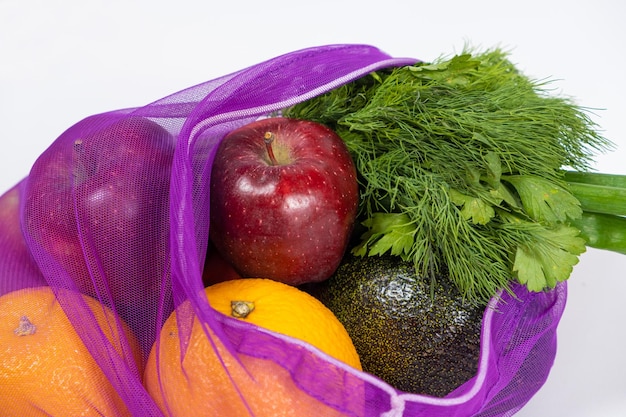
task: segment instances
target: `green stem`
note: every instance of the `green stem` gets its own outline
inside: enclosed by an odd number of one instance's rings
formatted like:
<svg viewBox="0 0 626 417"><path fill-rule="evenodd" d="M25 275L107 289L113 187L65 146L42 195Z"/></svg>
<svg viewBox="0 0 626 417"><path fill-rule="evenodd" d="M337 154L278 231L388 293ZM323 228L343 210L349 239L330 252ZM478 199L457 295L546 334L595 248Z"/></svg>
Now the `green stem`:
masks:
<svg viewBox="0 0 626 417"><path fill-rule="evenodd" d="M570 183L568 185L571 193L580 201L583 211L621 216L626 214L626 188L621 188L590 184Z"/></svg>
<svg viewBox="0 0 626 417"><path fill-rule="evenodd" d="M572 226L576 227L581 231L581 235L586 241L586 245L593 248L607 250L618 253L626 254L626 217L610 215L599 213L584 212L582 217L572 222Z"/></svg>
<svg viewBox="0 0 626 417"><path fill-rule="evenodd" d="M565 171L565 180L569 182L591 184L622 188L626 188L626 175L612 174L590 172L572 171Z"/></svg>
<svg viewBox="0 0 626 417"><path fill-rule="evenodd" d="M586 212L602 213L621 216L626 215L626 176L619 175L575 172L567 172L564 179L568 181L569 191L581 202L581 208Z"/></svg>
<svg viewBox="0 0 626 417"><path fill-rule="evenodd" d="M572 221L572 225L581 231L581 235L586 241L587 246L619 253L626 254L626 175L567 171L564 178L568 183L570 192L580 201L583 212L582 218Z"/></svg>

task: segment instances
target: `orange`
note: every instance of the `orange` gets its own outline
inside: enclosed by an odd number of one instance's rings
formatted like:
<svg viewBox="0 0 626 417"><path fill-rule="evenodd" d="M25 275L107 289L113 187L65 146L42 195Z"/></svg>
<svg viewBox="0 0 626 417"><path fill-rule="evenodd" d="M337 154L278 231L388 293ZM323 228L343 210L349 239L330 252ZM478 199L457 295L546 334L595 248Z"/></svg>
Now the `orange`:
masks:
<svg viewBox="0 0 626 417"><path fill-rule="evenodd" d="M50 287L37 287L18 290L0 296L0 416L22 417L51 416L129 416L126 407L73 328ZM87 296L82 296L93 313L99 325L118 352L122 355L121 338L126 337L130 342L133 365L141 372L141 354L138 343L126 326L119 333L114 313L96 300ZM62 294L81 296L76 293L65 292Z"/></svg>
<svg viewBox="0 0 626 417"><path fill-rule="evenodd" d="M185 356L181 358L181 341L176 312L191 312L191 305L187 300L165 322L159 336L160 344L153 347L147 360L144 383L148 391L165 414L172 417L192 416L295 416L337 416L342 415L299 389L292 380L287 370L272 361L242 354L233 355L210 329L205 329L194 315ZM289 285L266 279L247 278L222 282L206 288L205 293L211 305L221 313L232 315L231 302L242 302L235 306L240 318L272 331L305 341L331 356L360 370L359 358L348 334L332 312L311 295ZM335 384L331 389L339 391L343 388Z"/></svg>
<svg viewBox="0 0 626 417"><path fill-rule="evenodd" d="M360 360L352 341L344 327L330 310L318 300L307 293L292 286L268 279L240 279L232 280L207 287L205 292L212 307L223 314L237 317L269 330L299 339L308 343L355 368L361 369ZM233 302L241 302L241 308L246 309L245 303L253 303L254 309L245 317L234 315Z"/></svg>

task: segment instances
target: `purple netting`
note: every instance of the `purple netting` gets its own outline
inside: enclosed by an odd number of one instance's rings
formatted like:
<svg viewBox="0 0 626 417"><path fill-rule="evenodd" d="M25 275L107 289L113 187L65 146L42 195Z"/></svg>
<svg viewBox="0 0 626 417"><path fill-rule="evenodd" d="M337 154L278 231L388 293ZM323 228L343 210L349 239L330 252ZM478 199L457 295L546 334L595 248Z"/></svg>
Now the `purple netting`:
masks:
<svg viewBox="0 0 626 417"><path fill-rule="evenodd" d="M142 383L142 367L117 352L129 352L131 343L124 339L116 347L106 338L83 299L64 288L91 295L117 312L136 334L146 358L164 321L176 307L188 299L192 308L179 311L180 335L183 349L191 331L192 311L243 364L247 358L266 358L281 366L288 381L320 404L318 415L375 416L512 416L545 382L556 352L556 328L565 305L566 287L563 283L549 293L529 293L521 286L493 301L484 314L479 373L444 399L399 392L376 378L350 368L298 342L235 320L225 320L210 308L203 295L202 271L208 242L210 169L216 146L226 133L251 121L327 91L380 68L412 64L413 58L392 58L372 46L333 45L297 51L177 93L143 107L110 112L86 118L64 132L37 160L27 178L0 198L0 295L21 288L49 285L56 291L61 306L128 409L118 409L116 415L163 416ZM108 325L120 329L120 321Z"/></svg>

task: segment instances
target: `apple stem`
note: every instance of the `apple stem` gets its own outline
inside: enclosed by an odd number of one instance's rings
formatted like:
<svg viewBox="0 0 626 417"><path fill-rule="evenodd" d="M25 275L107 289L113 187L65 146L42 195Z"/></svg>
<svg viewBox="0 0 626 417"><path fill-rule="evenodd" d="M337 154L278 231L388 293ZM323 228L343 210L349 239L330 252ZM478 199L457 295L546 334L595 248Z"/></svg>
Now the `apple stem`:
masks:
<svg viewBox="0 0 626 417"><path fill-rule="evenodd" d="M269 132L266 132L264 136L264 140L269 158L272 165L278 165L278 163L273 152L272 143L273 142L275 137L273 133L268 131Z"/></svg>

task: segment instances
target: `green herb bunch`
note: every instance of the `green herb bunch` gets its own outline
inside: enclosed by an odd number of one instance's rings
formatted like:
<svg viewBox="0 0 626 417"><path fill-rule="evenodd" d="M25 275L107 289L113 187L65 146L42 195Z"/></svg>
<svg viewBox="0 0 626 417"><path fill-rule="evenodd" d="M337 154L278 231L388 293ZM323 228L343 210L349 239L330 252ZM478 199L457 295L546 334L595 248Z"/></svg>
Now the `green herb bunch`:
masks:
<svg viewBox="0 0 626 417"><path fill-rule="evenodd" d="M413 262L419 275L432 278L445 272L469 301L485 302L514 279L536 292L547 289L568 278L587 242L570 222L581 218L583 211L578 199L569 191L564 169L583 172L589 169L594 152L607 150L612 144L599 134L587 111L568 99L551 95L548 81L531 80L516 69L503 51L497 49L479 53L468 51L450 58L377 72L285 110L284 116L313 120L326 124L342 137L352 153L360 177L361 195L359 218L367 229L354 253L365 257L391 253Z"/></svg>

